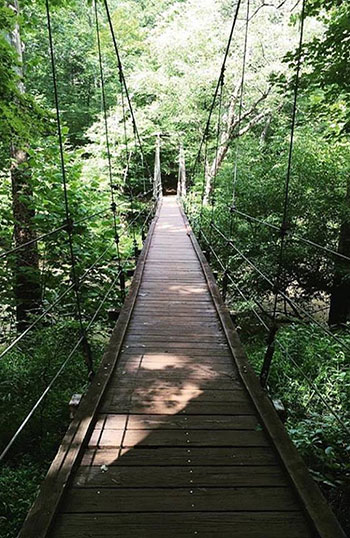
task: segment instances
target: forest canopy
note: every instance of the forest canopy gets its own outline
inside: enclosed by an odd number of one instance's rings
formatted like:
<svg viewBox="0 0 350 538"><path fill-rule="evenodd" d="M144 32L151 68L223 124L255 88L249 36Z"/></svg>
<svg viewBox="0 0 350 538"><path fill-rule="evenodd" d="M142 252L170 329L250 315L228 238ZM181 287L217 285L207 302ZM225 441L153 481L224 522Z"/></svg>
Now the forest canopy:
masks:
<svg viewBox="0 0 350 538"><path fill-rule="evenodd" d="M73 392L84 392L89 384L86 370L96 370L111 330L113 315L121 308L154 208L152 180L156 146L159 142L163 194L176 194L179 163L186 169L185 209L216 275L249 356L258 374L265 357L267 336L254 315L257 311L269 328L273 325L277 341L268 384L274 397L282 399L288 411L287 429L346 529L350 526L349 503L349 359L350 277L350 3L344 0L163 0L109 0L109 21L104 0L0 0L0 299L1 303L0 370L1 395L0 442L4 448L67 357L72 357L65 370L8 453L1 473L0 532L4 538L14 538L69 422L68 402ZM281 221L288 236L278 280L280 294L274 308L274 289L262 274L275 281L278 264ZM284 215L285 188L294 112L288 212ZM239 10L224 70L222 64L237 5ZM230 240L244 256L231 255ZM208 237L219 262L204 242ZM326 396L332 411L325 407L322 395ZM223 234L214 234L213 221ZM52 43L48 30L48 5Z"/></svg>

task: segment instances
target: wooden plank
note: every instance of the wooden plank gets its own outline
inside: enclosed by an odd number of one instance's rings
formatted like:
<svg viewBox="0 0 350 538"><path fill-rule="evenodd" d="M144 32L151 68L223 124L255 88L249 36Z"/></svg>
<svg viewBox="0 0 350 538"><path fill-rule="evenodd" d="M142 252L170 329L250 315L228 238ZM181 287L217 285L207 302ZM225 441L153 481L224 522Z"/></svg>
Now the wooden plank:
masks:
<svg viewBox="0 0 350 538"><path fill-rule="evenodd" d="M158 429L162 428L171 429L179 429L194 430L198 429L207 430L256 430L258 426L256 415L230 415L226 416L214 415L193 415L189 416L169 415L143 415L111 414L101 414L96 422L95 429L101 429L104 424L107 429L123 429L126 427L130 430Z"/></svg>
<svg viewBox="0 0 350 538"><path fill-rule="evenodd" d="M222 357L231 358L231 354L224 349L220 349L213 351L211 349L195 348L191 347L191 343L187 348L182 348L181 352L177 352L176 349L167 348L167 346L157 342L158 343L148 347L147 343L143 344L146 347L134 347L130 348L123 347L123 351L134 354L143 355L162 355L166 354L171 355L171 354L180 357L188 358L193 357L212 357L214 360L214 357ZM232 371L235 370L231 362L230 367ZM198 358L197 363L201 361ZM138 332L137 336L140 336Z"/></svg>
<svg viewBox="0 0 350 538"><path fill-rule="evenodd" d="M126 365L116 370L116 379L132 381L136 379L141 383L150 382L148 383L156 382L159 387L161 383L176 382L194 382L202 385L206 382L206 386L213 383L223 383L237 380L237 376L234 372L228 373L217 372L213 369L203 369L196 368L191 364L175 367L166 367L154 364L150 364L146 367L139 368L136 364L131 366L128 362ZM154 370L158 371L156 379Z"/></svg>
<svg viewBox="0 0 350 538"><path fill-rule="evenodd" d="M137 344L146 344L149 342L160 342L163 344L168 343L172 347L170 344L174 343L177 344L177 343L186 344L186 345L195 343L197 348L197 344L206 349L208 347L204 344L213 345L218 345L226 348L226 343L223 336L205 337L199 343L196 336L192 335L185 336L180 334L169 336L166 338L161 335L145 335L139 338L138 339L136 335L132 336L128 333L127 337L125 339L125 344L124 348L129 347L141 347Z"/></svg>
<svg viewBox="0 0 350 538"><path fill-rule="evenodd" d="M262 431L247 430L187 430L171 430L163 429L141 430L126 430L105 429L94 431L89 441L89 448L96 446L103 448L123 446L124 447L166 446L177 447L175 446L192 447L238 447L242 446L249 447L253 446L260 447L268 446L268 441L265 435Z"/></svg>
<svg viewBox="0 0 350 538"><path fill-rule="evenodd" d="M183 368L187 372L189 376L197 374L209 375L213 373L217 376L224 374L233 375L235 372L230 364L225 361L215 360L214 357L206 362L200 363L200 359L203 358L200 354L196 356L192 354L188 356L184 355L178 355L174 353L164 354L148 354L148 350L143 356L139 372L141 373L148 369L159 369L163 370L168 364L171 368L178 367L179 369ZM129 362L125 364L128 366ZM222 358L226 356L221 356Z"/></svg>
<svg viewBox="0 0 350 538"><path fill-rule="evenodd" d="M127 400L134 403L173 401L187 403L194 399L204 402L251 402L245 390L241 387L237 390L213 390L209 389L203 391L194 386L191 388L169 388L147 387L148 388L138 387L127 388L109 387L108 396L112 398L114 403L121 403Z"/></svg>
<svg viewBox="0 0 350 538"><path fill-rule="evenodd" d="M183 388L191 386L194 386L199 389L204 389L208 387L208 380L189 377L183 378L169 377L165 378L163 377L157 379L157 387L162 388ZM153 378L151 371L146 374L148 375L135 374L131 376L127 375L121 375L112 379L110 385L112 387L124 387L128 388L141 387L149 387L149 385ZM217 390L241 389L241 384L238 379L222 378L218 377L218 378L210 380L210 388Z"/></svg>
<svg viewBox="0 0 350 538"><path fill-rule="evenodd" d="M201 466L190 468L186 466L165 466L161 467L149 465L142 467L113 466L109 467L93 466L83 466L79 468L75 476L74 483L75 487L165 487L213 487L219 485L223 487L282 486L286 487L288 484L284 475L278 466L246 466L242 467L224 466Z"/></svg>
<svg viewBox="0 0 350 538"><path fill-rule="evenodd" d="M179 413L184 415L203 414L211 415L215 414L219 415L246 414L250 414L254 413L254 407L251 403L245 402L234 402L224 403L210 402L190 401L186 403L170 400L159 402L134 402L114 403L112 397L107 396L101 408L101 412L106 413L131 413L135 414L139 413L150 414L175 414Z"/></svg>
<svg viewBox="0 0 350 538"><path fill-rule="evenodd" d="M136 325L138 324L143 325L151 326L155 324L162 326L171 323L175 324L181 328L184 325L190 324L192 327L198 324L202 325L204 323L209 324L212 326L219 326L216 313L212 313L198 316L194 319L193 315L185 315L179 316L175 313L165 314L161 314L157 311L157 317L155 318L149 316L137 314L132 315L132 323Z"/></svg>
<svg viewBox="0 0 350 538"><path fill-rule="evenodd" d="M195 536L202 538L312 538L311 534L305 523L305 519L302 514L293 512L247 512L221 512L199 513L179 513L175 514L167 513L151 514L143 513L130 515L126 514L63 514L58 523L52 538L83 538L87 537L110 538L122 537L129 538L189 538Z"/></svg>
<svg viewBox="0 0 350 538"><path fill-rule="evenodd" d="M145 297L139 295L137 303L137 307L148 308L160 307L164 308L167 307L171 308L176 307L181 307L188 308L188 307L200 309L205 308L212 308L213 304L212 299L201 299L198 303L194 304L192 300L184 298L183 299L175 298L171 299L164 296L163 295L162 299L149 297L145 298Z"/></svg>
<svg viewBox="0 0 350 538"><path fill-rule="evenodd" d="M111 487L99 488L72 488L68 493L61 509L64 513L111 512L163 512L234 511L298 511L298 506L290 488L280 487L264 487L250 487L220 488L199 487L185 488L131 488Z"/></svg>
<svg viewBox="0 0 350 538"><path fill-rule="evenodd" d="M153 465L168 466L170 461L172 465L203 466L243 466L278 465L278 461L275 453L271 446L266 447L250 447L248 451L245 447L196 447L192 448L178 447L141 447L131 450L127 448L120 451L119 447L109 448L103 448L86 450L82 462L83 465L110 466L120 465L135 466Z"/></svg>
<svg viewBox="0 0 350 538"><path fill-rule="evenodd" d="M171 305L167 306L165 304L162 308L158 306L157 311L157 316L178 317L182 317L197 316L204 320L211 316L215 314L211 306L210 308L206 307L204 314L202 308L172 307ZM148 307L138 307L134 309L134 313L147 319L154 315L154 308Z"/></svg>

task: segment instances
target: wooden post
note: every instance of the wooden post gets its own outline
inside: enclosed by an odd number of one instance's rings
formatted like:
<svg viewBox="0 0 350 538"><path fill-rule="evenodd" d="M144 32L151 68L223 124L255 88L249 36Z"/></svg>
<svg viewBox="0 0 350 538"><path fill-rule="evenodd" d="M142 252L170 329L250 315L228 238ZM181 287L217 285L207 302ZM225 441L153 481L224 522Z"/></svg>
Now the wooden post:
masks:
<svg viewBox="0 0 350 538"><path fill-rule="evenodd" d="M185 158L183 145L182 141L180 141L179 148L179 166L178 177L177 194L179 198L182 198L186 196L186 177Z"/></svg>
<svg viewBox="0 0 350 538"><path fill-rule="evenodd" d="M160 156L160 152L161 142L160 133L156 133L156 138L155 159L154 170L153 196L157 200L158 199L162 197L162 190L161 173Z"/></svg>

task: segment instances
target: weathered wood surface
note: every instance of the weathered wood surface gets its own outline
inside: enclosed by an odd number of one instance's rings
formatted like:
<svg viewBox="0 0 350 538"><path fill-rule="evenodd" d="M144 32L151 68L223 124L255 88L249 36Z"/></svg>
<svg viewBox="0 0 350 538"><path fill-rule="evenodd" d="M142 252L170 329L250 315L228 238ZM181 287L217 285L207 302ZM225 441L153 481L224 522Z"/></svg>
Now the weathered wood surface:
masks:
<svg viewBox="0 0 350 538"><path fill-rule="evenodd" d="M151 240L141 279L116 366L109 374L109 382L94 417L93 428L86 438L79 465L75 465L49 532L39 535L54 538L113 538L120 536L131 538L198 537L211 538L307 538L317 536L324 538L338 538L342 536L333 519L324 533L316 531L284 465L251 393L242 379L241 367L233 360L230 336L223 328L221 314L199 257L175 199L165 197Z"/></svg>

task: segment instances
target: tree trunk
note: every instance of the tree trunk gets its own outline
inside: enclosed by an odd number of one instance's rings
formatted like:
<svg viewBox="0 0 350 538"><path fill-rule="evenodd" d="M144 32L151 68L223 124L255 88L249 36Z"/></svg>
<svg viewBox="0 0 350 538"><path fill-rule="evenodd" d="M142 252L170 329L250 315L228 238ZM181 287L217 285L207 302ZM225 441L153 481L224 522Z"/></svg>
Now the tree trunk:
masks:
<svg viewBox="0 0 350 538"><path fill-rule="evenodd" d="M257 111L259 104L265 100L269 93L270 88L256 100L249 109L243 111L241 118L235 114L235 110L239 95L240 88L235 90L231 97L226 121L224 122L225 127L220 137L220 141L217 154L214 158L211 164L206 166L205 179L205 193L203 203L206 206L209 202L213 186L213 181L223 162L230 147L232 140L241 137L266 117L269 112L267 109L260 112Z"/></svg>
<svg viewBox="0 0 350 538"><path fill-rule="evenodd" d="M180 142L179 149L179 161L178 182L177 193L179 197L185 197L186 195L186 175L185 156L184 151L183 144L184 143Z"/></svg>
<svg viewBox="0 0 350 538"><path fill-rule="evenodd" d="M333 285L330 302L330 308L328 321L329 325L340 325L346 323L350 318L350 279L349 262L345 260L343 262L340 258L336 260L334 275ZM347 191L345 201L346 211L346 215L341 225L340 230L338 249L338 252L346 256L350 257L350 221L349 217L350 209L350 178L347 184Z"/></svg>
<svg viewBox="0 0 350 538"><path fill-rule="evenodd" d="M212 171L209 165L208 161L206 161L205 164L205 183L203 201L203 205L208 205L211 198L213 187L213 180L214 176L212 175Z"/></svg>
<svg viewBox="0 0 350 538"><path fill-rule="evenodd" d="M261 145L265 145L267 140L268 134L269 132L272 119L272 114L268 115L265 125L260 136L260 143Z"/></svg>
<svg viewBox="0 0 350 538"><path fill-rule="evenodd" d="M12 187L12 207L14 222L14 235L16 248L37 238L33 229L32 222L35 214L31 184L31 173L28 163L28 156L25 148L20 148L18 142L10 147L11 151L12 162L10 170ZM38 310L41 303L41 294L39 260L37 242L33 243L17 251L14 278L14 291L16 307L17 330L22 331L28 326L28 315ZM18 87L21 92L25 91L23 80L23 67L22 46L18 23L10 36L10 41L18 56L19 60L18 73L20 77ZM18 15L19 11L18 0L10 0L9 5Z"/></svg>
<svg viewBox="0 0 350 538"><path fill-rule="evenodd" d="M162 188L161 171L160 158L161 138L160 133L157 133L156 138L155 159L154 170L153 193L153 197L157 200L162 197Z"/></svg>

